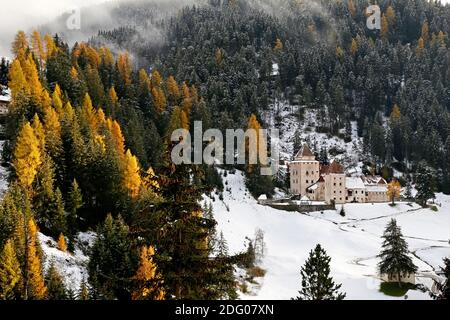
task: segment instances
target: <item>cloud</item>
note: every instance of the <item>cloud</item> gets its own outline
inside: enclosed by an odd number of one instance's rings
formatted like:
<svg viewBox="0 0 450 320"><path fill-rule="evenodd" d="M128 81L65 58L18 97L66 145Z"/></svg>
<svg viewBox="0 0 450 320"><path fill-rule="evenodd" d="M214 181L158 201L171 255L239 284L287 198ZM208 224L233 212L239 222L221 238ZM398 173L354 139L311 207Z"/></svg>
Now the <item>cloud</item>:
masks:
<svg viewBox="0 0 450 320"><path fill-rule="evenodd" d="M110 0L60 0L56 1L52 0L10 0L6 1L2 1L2 14L0 20L0 56L10 56L10 46L17 31L20 30L28 31L37 26L47 23L63 13L69 12L73 9L109 1Z"/></svg>

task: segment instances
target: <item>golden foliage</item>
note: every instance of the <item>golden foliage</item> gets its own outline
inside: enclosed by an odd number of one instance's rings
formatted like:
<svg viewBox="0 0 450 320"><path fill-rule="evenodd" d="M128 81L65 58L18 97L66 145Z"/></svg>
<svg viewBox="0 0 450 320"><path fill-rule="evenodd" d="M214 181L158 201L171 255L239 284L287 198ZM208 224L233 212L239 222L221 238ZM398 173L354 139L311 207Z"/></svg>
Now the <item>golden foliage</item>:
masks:
<svg viewBox="0 0 450 320"><path fill-rule="evenodd" d="M8 240L4 246L2 251L0 255L0 300L13 300L18 292L18 287L21 285L22 277L20 266L15 250L13 241Z"/></svg>
<svg viewBox="0 0 450 320"><path fill-rule="evenodd" d="M398 180L394 179L388 184L388 187L387 194L393 205L395 203L395 199L397 199L400 197L401 193L401 186Z"/></svg>
<svg viewBox="0 0 450 320"><path fill-rule="evenodd" d="M140 189L142 181L140 175L140 170L137 158L133 155L129 149L125 154L125 158L124 179L124 186L130 196L134 198L134 197L138 196Z"/></svg>
<svg viewBox="0 0 450 320"><path fill-rule="evenodd" d="M13 164L20 184L26 187L30 187L34 180L42 160L42 156L40 150L40 143L28 121L21 130L18 136L16 146L14 152L14 159Z"/></svg>
<svg viewBox="0 0 450 320"><path fill-rule="evenodd" d="M46 298L47 293L47 289L45 285L42 269L41 262L39 256L38 257L37 229L36 225L33 219L30 219L28 223L28 238L27 245L28 249L27 262L27 273L28 279L27 284L28 298L34 300L42 300Z"/></svg>
<svg viewBox="0 0 450 320"><path fill-rule="evenodd" d="M164 300L165 294L164 290L161 286L161 277L158 272L156 265L153 260L153 256L155 255L155 249L151 246L147 248L145 245L141 248L140 258L140 262L139 267L134 278L136 282L136 287L132 294L132 300Z"/></svg>
<svg viewBox="0 0 450 320"><path fill-rule="evenodd" d="M64 252L68 251L67 250L67 246L65 238L63 234L62 233L59 235L58 242L58 249Z"/></svg>

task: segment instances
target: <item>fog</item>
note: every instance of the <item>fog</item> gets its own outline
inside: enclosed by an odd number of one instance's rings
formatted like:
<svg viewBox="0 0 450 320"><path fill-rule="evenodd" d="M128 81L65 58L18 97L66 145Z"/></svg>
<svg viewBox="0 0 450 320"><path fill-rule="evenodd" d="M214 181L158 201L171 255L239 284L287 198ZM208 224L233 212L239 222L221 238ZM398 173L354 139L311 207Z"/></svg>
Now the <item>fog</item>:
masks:
<svg viewBox="0 0 450 320"><path fill-rule="evenodd" d="M37 26L47 23L64 13L70 12L72 9L109 1L107 0L26 0L8 0L2 2L1 6L0 31L0 56L10 56L10 46L17 31L20 30L28 31Z"/></svg>
<svg viewBox="0 0 450 320"><path fill-rule="evenodd" d="M8 0L2 2L1 6L2 10L0 20L0 56L11 56L10 47L14 37L18 30L23 30L28 33L32 29L42 25L53 26L50 22L54 22L54 20L64 14L69 14L75 9L81 9L88 6L98 5L102 3L109 2L111 6L93 8L92 10L88 10L89 16L97 18L98 26L105 24L105 28L110 27L114 22L109 19L108 7L114 6L117 2L130 1L130 0L31 0ZM159 1L167 6L173 4L174 9L180 7L180 4L185 5L205 1L203 0L143 0L151 2ZM259 3L261 7L271 7L271 11L279 9L276 4L279 0L253 0L251 1ZM85 39L90 34L74 33L78 37L82 35ZM450 3L450 0L440 0L444 3ZM80 18L83 19L83 14Z"/></svg>

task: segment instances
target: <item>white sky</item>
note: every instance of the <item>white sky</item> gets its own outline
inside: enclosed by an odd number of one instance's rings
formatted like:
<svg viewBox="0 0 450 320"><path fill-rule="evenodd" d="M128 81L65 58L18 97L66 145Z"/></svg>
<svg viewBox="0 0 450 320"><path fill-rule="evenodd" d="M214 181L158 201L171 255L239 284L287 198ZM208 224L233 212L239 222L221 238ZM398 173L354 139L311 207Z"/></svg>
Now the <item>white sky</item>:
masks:
<svg viewBox="0 0 450 320"><path fill-rule="evenodd" d="M1 0L0 32L0 56L10 56L10 45L17 31L22 30L27 31L35 26L43 24L52 20L65 12L69 12L75 8L105 2L108 0L9 0L5 1Z"/></svg>

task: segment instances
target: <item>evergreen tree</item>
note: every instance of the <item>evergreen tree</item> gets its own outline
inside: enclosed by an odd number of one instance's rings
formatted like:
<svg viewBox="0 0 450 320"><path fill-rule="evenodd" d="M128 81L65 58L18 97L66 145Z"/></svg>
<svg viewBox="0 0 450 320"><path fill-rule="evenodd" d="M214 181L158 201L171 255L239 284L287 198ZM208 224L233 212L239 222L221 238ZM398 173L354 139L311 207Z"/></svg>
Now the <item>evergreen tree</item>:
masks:
<svg viewBox="0 0 450 320"><path fill-rule="evenodd" d="M81 300L85 301L90 299L88 285L84 277L83 278L80 285L77 296L77 300Z"/></svg>
<svg viewBox="0 0 450 320"><path fill-rule="evenodd" d="M59 273L53 261L52 261L47 272L46 277L46 284L48 291L48 300L68 300L68 293L65 285L63 279Z"/></svg>
<svg viewBox="0 0 450 320"><path fill-rule="evenodd" d="M450 259L448 258L444 258L444 267L440 267L444 275L445 280L441 283L437 283L436 282L439 293L433 296L434 299L443 300L449 300L450 298Z"/></svg>
<svg viewBox="0 0 450 320"><path fill-rule="evenodd" d="M327 255L324 249L318 244L315 249L310 252L308 260L305 263L301 270L302 282L302 288L299 292L300 295L295 300L343 300L347 294L339 292L341 285L336 285L331 276L330 275L330 262L331 258Z"/></svg>
<svg viewBox="0 0 450 320"><path fill-rule="evenodd" d="M381 274L387 274L389 278L397 277L398 283L401 287L401 279L411 273L415 273L417 269L408 255L409 252L407 243L404 239L400 228L397 224L396 220L392 219L388 224L382 237L384 240L382 246L382 250L379 256L382 261L377 265Z"/></svg>
<svg viewBox="0 0 450 320"><path fill-rule="evenodd" d="M432 169L425 164L426 163L421 163L418 168L415 178L416 188L417 190L416 199L421 206L426 206L428 199L435 199L435 182L434 175Z"/></svg>
<svg viewBox="0 0 450 320"><path fill-rule="evenodd" d="M94 298L107 299L124 299L128 300L131 298L130 294L131 290L132 278L137 267L137 254L132 245L132 241L129 237L129 229L121 217L113 219L111 215L108 215L103 225L98 228L98 237L92 249L88 266L89 274L89 282L94 293Z"/></svg>

